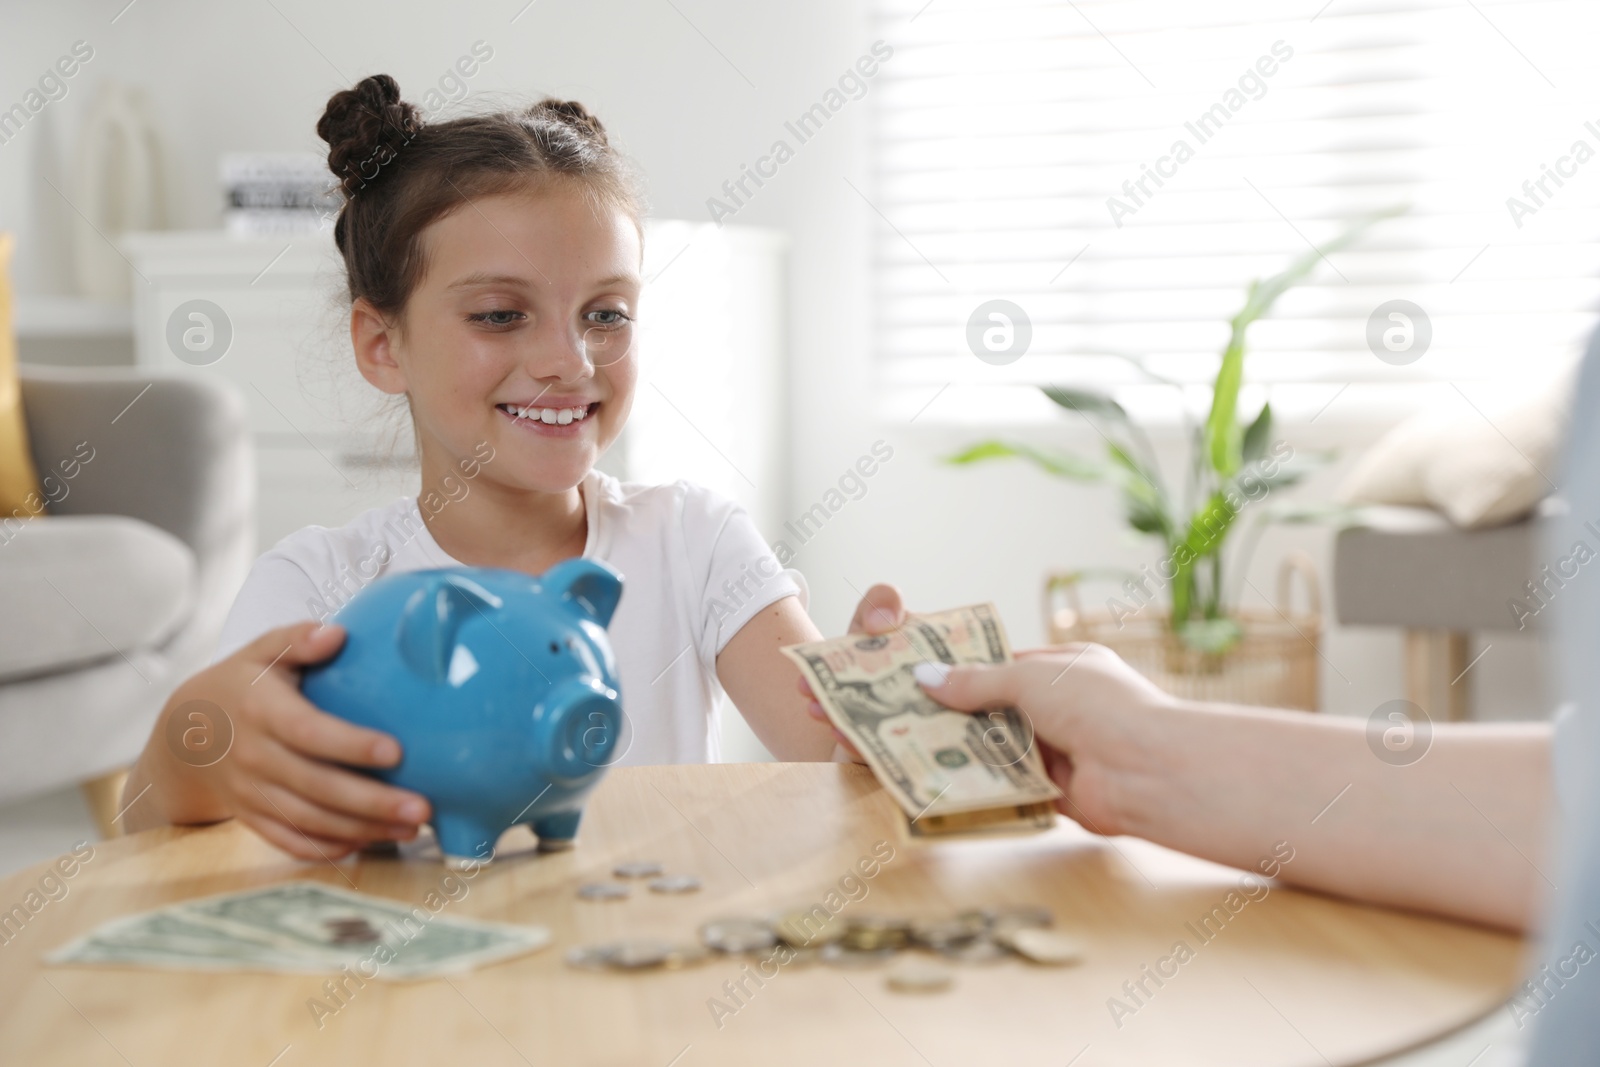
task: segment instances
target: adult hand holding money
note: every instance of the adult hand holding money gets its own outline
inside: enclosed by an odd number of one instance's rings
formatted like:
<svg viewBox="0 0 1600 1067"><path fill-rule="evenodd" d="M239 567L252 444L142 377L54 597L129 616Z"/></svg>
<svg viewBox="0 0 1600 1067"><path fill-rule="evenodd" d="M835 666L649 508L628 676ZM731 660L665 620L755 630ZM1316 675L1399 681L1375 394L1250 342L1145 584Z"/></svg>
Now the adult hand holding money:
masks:
<svg viewBox="0 0 1600 1067"><path fill-rule="evenodd" d="M912 674L919 664L1009 663L1011 653L993 605L981 605L928 615L906 615L888 632L855 635L784 649L802 670L812 693L834 725L871 766L882 784L907 814L914 832L971 832L1005 824L1007 829L1043 829L1050 825L1050 803L1062 794L1048 777L1025 718L1014 708L993 708L978 716L964 716L944 709L924 693ZM878 612L879 626L892 614L868 595L856 617Z"/></svg>
<svg viewBox="0 0 1600 1067"><path fill-rule="evenodd" d="M1174 699L1103 645L1073 644L1019 652L1013 662L1001 665L919 666L913 672L922 689L945 707L972 713L1000 705L1020 708L1033 728L1035 744L1050 777L1063 793L1055 807L1096 834L1115 835L1139 831L1139 782L1162 782L1174 776L1172 768L1160 766L1155 754L1175 746L1164 745L1177 725L1167 713Z"/></svg>

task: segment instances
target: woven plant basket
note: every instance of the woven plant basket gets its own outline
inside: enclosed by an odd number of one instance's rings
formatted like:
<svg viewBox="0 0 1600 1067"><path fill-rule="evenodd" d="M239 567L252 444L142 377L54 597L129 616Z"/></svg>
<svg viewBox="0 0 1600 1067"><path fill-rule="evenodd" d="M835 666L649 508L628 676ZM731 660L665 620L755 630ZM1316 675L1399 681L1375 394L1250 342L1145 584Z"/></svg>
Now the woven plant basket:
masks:
<svg viewBox="0 0 1600 1067"><path fill-rule="evenodd" d="M1318 711L1321 622L1320 587L1312 560L1302 552L1284 558L1277 576L1277 607L1273 610L1242 609L1232 615L1244 633L1238 643L1224 653L1204 653L1187 645L1168 629L1168 620L1153 609L1117 622L1108 611L1084 612L1075 575L1055 574L1046 579L1043 604L1051 643L1092 642L1108 646L1142 674L1173 695L1188 699ZM1306 591L1307 610L1295 614L1291 602L1291 585L1298 574Z"/></svg>

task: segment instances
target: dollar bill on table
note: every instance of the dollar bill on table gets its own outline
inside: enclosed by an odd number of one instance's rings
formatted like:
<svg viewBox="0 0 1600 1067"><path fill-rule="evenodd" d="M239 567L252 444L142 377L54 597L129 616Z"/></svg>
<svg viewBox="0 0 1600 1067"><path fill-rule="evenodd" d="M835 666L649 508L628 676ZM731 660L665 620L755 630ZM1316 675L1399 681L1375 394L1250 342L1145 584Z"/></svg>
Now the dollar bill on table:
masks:
<svg viewBox="0 0 1600 1067"><path fill-rule="evenodd" d="M193 970L255 970L331 974L347 966L365 978L412 980L459 973L540 949L550 943L549 931L542 927L494 923L436 913L427 906L337 889L317 882L299 881L172 904L158 910L112 920L49 954L45 961L56 964L106 964Z"/></svg>
<svg viewBox="0 0 1600 1067"><path fill-rule="evenodd" d="M856 634L782 649L800 668L830 719L854 744L882 784L907 815L911 836L977 836L1045 830L1054 825L1054 800L1063 795L1047 775L1026 718L1014 706L970 714L945 709L922 690L911 673L918 663L993 664L1012 661L1010 649L996 609L989 603L910 617L892 632L878 635Z"/></svg>

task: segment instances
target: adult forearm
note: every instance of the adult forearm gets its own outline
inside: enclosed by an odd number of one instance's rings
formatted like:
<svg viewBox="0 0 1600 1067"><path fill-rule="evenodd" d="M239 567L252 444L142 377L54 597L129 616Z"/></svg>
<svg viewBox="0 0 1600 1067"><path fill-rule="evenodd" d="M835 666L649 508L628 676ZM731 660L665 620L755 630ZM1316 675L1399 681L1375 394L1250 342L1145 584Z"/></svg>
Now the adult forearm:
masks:
<svg viewBox="0 0 1600 1067"><path fill-rule="evenodd" d="M1364 721L1227 706L1179 704L1150 713L1143 761L1120 773L1115 788L1121 830L1226 864L1251 868L1279 842L1288 842L1295 856L1278 875L1289 883L1378 903L1415 908L1515 929L1531 927L1550 874L1544 857L1551 793L1549 726L1542 724L1436 724L1425 755L1403 766L1380 759L1369 745Z"/></svg>

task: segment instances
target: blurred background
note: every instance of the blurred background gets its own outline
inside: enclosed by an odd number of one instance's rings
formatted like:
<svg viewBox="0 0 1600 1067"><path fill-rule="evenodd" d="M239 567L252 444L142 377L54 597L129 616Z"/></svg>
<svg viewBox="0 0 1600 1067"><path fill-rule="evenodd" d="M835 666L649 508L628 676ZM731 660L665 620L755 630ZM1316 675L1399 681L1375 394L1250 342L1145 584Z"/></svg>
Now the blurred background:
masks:
<svg viewBox="0 0 1600 1067"><path fill-rule="evenodd" d="M644 174L651 206L641 384L635 421L607 467L638 480L694 479L740 499L806 576L817 625L838 634L869 584L895 582L915 609L994 600L1019 648L1071 633L1129 636L1105 620L1139 603L1111 568L1158 568L1171 546L1128 516L1157 473L1178 497L1231 327L1251 285L1310 255L1305 273L1248 332L1238 427L1273 409L1259 440L1307 468L1251 494L1228 545L1231 614L1261 622L1258 662L1292 664L1303 707L1366 718L1402 698L1436 718L1544 718L1535 577L1525 516L1555 491L1566 374L1595 324L1600 118L1591 43L1600 11L1578 0L1435 2L836 0L784 5L708 0L477 3L63 2L0 7L0 230L13 232L14 327L23 374L117 367L219 382L240 398L248 433L249 557L306 522L334 526L412 486L403 425L379 408L349 367L337 272L313 202L248 195L299 190L328 95L381 71L434 118L556 95L587 104ZM114 768L114 744L49 780L25 769L50 742L40 723L66 696L0 707L16 773L0 831L6 871L94 833L77 783ZM1228 654L1152 633L1144 639L1172 675L1229 673ZM146 733L161 683L153 674L117 728L84 724L75 738ZM52 593L6 571L12 624ZM727 759L764 756L735 714L725 722ZM1347 509L1364 502L1412 508L1392 529ZM1039 459L949 460L985 440ZM172 322L227 332L182 349ZM1108 458L1107 441L1139 446L1137 472ZM0 683L31 683L52 667L23 664ZM1360 220L1388 211L1339 249L1325 247ZM1288 604L1276 592L1289 560L1298 568Z"/></svg>

